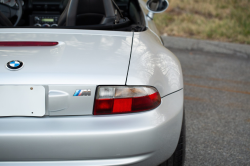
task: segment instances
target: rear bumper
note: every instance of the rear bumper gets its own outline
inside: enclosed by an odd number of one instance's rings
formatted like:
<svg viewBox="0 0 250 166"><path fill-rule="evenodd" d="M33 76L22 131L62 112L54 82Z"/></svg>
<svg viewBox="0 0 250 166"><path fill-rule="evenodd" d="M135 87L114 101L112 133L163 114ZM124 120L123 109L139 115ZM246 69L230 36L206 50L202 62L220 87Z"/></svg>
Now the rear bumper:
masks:
<svg viewBox="0 0 250 166"><path fill-rule="evenodd" d="M46 166L50 165L57 166L69 166L86 165L90 166L109 165L132 165L153 166L159 164L171 156L176 147L180 133L183 114L183 90L162 98L162 104L154 110L147 112L123 115L101 116L84 116L33 118L16 117L14 118L0 118L0 165L23 165L27 166L32 165Z"/></svg>

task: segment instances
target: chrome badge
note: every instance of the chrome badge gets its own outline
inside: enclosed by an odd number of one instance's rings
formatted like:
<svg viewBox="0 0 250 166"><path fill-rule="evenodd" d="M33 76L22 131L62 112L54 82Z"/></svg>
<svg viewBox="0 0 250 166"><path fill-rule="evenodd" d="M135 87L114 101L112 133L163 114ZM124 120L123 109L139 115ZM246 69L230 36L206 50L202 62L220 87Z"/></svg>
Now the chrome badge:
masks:
<svg viewBox="0 0 250 166"><path fill-rule="evenodd" d="M91 90L89 89L87 90L76 90L76 91L73 96L91 96Z"/></svg>
<svg viewBox="0 0 250 166"><path fill-rule="evenodd" d="M14 60L9 62L8 62L6 66L8 68L6 69L13 70L18 70L22 68L24 64L24 63L18 60Z"/></svg>

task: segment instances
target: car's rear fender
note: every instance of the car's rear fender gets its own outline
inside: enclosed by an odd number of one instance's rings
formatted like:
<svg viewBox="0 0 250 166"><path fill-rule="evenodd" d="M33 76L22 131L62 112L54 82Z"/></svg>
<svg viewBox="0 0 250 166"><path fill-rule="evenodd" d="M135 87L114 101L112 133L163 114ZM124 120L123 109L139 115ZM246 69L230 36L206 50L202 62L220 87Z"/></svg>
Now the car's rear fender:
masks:
<svg viewBox="0 0 250 166"><path fill-rule="evenodd" d="M156 87L162 97L169 94L179 90L183 88L183 78L181 66L180 62L174 54L162 45L158 38L149 30L143 32L134 32L133 45L131 57L129 69L126 85L150 85Z"/></svg>

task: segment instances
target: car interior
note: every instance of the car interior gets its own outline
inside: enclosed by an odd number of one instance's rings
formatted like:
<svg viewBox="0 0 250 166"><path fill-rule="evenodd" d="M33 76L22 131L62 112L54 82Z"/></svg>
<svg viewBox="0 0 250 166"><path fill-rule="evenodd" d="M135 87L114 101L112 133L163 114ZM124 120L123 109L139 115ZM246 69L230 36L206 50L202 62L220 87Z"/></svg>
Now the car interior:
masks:
<svg viewBox="0 0 250 166"><path fill-rule="evenodd" d="M109 30L126 31L142 31L146 30L144 16L137 0L0 0L0 28L52 28L75 29Z"/></svg>

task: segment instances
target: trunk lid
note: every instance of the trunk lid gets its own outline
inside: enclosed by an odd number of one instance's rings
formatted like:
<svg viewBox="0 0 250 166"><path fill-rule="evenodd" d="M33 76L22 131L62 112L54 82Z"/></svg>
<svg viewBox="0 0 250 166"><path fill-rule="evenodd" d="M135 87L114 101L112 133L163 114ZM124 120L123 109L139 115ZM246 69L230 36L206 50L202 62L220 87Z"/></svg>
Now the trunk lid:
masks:
<svg viewBox="0 0 250 166"><path fill-rule="evenodd" d="M0 41L54 41L59 42L59 45L50 47L0 47L0 62L2 67L0 67L0 85L40 85L48 88L48 98L46 115L81 115L92 114L95 91L97 85L125 85L130 56L133 32L127 32L105 31L81 30L49 29L1 29L0 36ZM17 71L11 71L6 68L6 64L13 60L23 61L24 65L22 69ZM85 96L77 97L73 96L76 90L91 90L91 96Z"/></svg>

